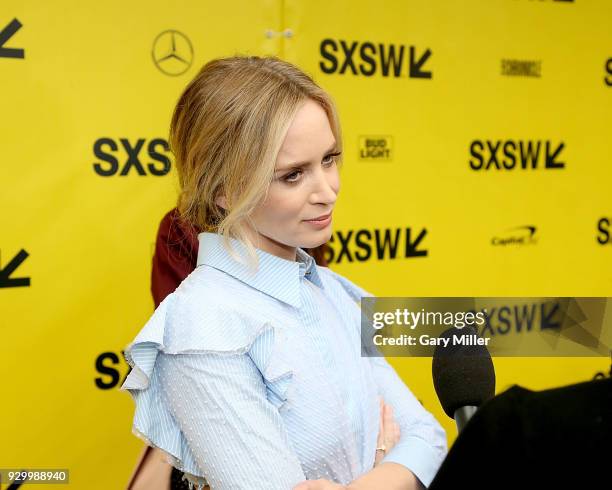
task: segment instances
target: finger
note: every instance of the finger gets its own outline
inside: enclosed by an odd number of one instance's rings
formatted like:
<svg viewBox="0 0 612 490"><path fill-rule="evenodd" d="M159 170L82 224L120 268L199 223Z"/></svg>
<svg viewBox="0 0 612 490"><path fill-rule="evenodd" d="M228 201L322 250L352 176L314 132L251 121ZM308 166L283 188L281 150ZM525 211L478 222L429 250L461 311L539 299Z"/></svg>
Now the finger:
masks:
<svg viewBox="0 0 612 490"><path fill-rule="evenodd" d="M399 424L396 422L394 426L394 434L396 443L399 442L401 435L401 430Z"/></svg>
<svg viewBox="0 0 612 490"><path fill-rule="evenodd" d="M384 418L383 422L383 426L387 431L392 429L392 424L394 423L393 414L393 409L391 405L387 404L385 404Z"/></svg>
<svg viewBox="0 0 612 490"><path fill-rule="evenodd" d="M389 404L385 404L385 410L384 414L385 418L385 423L393 418L393 407Z"/></svg>
<svg viewBox="0 0 612 490"><path fill-rule="evenodd" d="M374 466L378 465L380 463L384 456L381 451L376 451L375 454Z"/></svg>
<svg viewBox="0 0 612 490"><path fill-rule="evenodd" d="M393 411L391 406L387 405L386 419L384 423L385 431L385 439L390 445L394 445L396 441L396 432L395 427L397 424L393 417Z"/></svg>
<svg viewBox="0 0 612 490"><path fill-rule="evenodd" d="M384 399L380 398L380 402L379 407L380 405L379 426L379 431L377 441L377 445L379 445L383 443L384 439L384 409L385 405L383 400Z"/></svg>

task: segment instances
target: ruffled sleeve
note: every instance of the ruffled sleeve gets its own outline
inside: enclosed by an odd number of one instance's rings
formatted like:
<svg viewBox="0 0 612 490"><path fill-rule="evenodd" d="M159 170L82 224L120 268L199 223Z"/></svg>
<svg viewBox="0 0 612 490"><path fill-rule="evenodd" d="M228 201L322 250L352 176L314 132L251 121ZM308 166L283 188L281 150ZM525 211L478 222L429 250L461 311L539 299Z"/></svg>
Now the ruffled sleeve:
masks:
<svg viewBox="0 0 612 490"><path fill-rule="evenodd" d="M185 473L188 480L200 488L210 482L214 488L258 488L258 480L266 489L287 488L305 479L299 462L292 448L279 411L286 409L290 396L293 373L290 368L290 351L285 346L286 332L270 322L256 321L236 311L222 307L222 300L209 297L205 301L185 294L179 289L164 299L134 340L125 348L125 357L132 369L121 388L130 393L136 405L132 432L151 446L163 450L169 463Z"/></svg>

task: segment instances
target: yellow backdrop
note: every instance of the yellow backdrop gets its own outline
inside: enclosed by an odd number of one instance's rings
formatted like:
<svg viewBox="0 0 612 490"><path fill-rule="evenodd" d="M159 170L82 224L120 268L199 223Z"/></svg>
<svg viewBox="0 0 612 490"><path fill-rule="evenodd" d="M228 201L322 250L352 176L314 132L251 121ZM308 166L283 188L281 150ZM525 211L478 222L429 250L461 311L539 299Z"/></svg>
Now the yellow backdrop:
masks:
<svg viewBox="0 0 612 490"><path fill-rule="evenodd" d="M0 291L2 334L0 364L3 393L0 465L5 468L68 468L73 489L123 488L143 443L132 435L133 400L118 388L129 370L121 351L151 315L150 272L156 229L163 214L174 206L178 185L167 141L170 114L182 89L208 59L237 54L275 54L300 66L333 95L339 107L345 142L341 193L335 215L332 268L378 296L612 296L612 183L610 123L612 72L612 4L607 1L500 0L454 1L271 0L154 2L109 0L105 2L4 0L0 18L0 77L2 88ZM495 358L498 393L515 383L538 389L587 380L610 370L610 358ZM444 424L451 444L457 433L453 422L444 415L433 390L430 359L391 358L391 362L422 403Z"/></svg>

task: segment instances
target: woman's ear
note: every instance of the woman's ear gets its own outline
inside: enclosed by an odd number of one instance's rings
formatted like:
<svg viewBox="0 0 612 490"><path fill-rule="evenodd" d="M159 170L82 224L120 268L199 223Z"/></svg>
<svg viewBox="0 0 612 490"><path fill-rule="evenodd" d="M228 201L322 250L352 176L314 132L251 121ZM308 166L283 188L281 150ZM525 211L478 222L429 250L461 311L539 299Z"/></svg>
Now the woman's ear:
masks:
<svg viewBox="0 0 612 490"><path fill-rule="evenodd" d="M219 196L215 199L215 203L222 208L227 211L227 205L226 201L225 196Z"/></svg>

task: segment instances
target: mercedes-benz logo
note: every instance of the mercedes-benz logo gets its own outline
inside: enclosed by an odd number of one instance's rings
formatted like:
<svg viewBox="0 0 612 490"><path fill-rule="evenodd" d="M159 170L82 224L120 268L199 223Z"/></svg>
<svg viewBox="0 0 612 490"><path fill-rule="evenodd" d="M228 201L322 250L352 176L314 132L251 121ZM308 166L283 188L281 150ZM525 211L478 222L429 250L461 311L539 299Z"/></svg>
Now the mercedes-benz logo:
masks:
<svg viewBox="0 0 612 490"><path fill-rule="evenodd" d="M189 39L182 33L176 30L166 30L159 34L154 40L152 50L152 56L155 66L163 73L170 76L177 76L187 72L193 61L193 48Z"/></svg>

